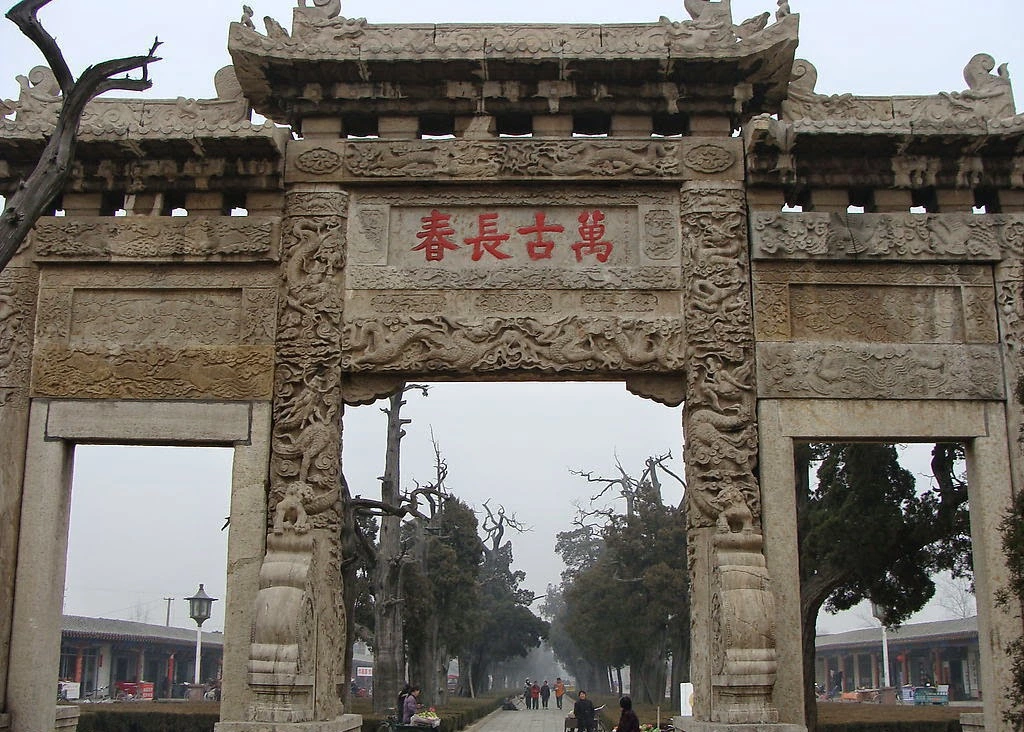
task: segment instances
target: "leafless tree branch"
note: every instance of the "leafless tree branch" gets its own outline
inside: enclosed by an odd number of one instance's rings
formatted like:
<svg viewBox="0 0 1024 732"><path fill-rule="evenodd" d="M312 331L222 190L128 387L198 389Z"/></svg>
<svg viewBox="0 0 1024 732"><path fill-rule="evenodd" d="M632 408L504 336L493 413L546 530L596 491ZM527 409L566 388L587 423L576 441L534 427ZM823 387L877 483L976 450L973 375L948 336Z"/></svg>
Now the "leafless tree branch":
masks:
<svg viewBox="0 0 1024 732"><path fill-rule="evenodd" d="M0 222L0 270L6 267L38 219L61 193L69 175L77 144L78 127L87 104L95 97L112 90L143 91L151 87L148 70L149 65L161 59L154 55L160 43L157 38L146 55L109 60L86 69L76 82L56 41L43 27L37 16L38 11L53 0L21 0L5 14L38 48L48 63L61 89L63 101L55 128L35 168L8 198ZM143 71L140 79L114 77L139 69Z"/></svg>

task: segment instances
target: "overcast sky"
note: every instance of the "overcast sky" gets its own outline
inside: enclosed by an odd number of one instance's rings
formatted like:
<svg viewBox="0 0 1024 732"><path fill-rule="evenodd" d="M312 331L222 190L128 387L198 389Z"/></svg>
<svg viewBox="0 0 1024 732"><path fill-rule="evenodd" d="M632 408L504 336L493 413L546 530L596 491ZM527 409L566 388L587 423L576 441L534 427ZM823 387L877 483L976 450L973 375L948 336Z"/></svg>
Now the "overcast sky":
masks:
<svg viewBox="0 0 1024 732"><path fill-rule="evenodd" d="M628 470L637 470L646 455L671 451L679 464L681 413L629 395L621 384L438 385L426 398L411 396L404 415L414 420L405 439L404 483L431 479L431 427L449 464L449 487L476 507L489 498L514 513L534 530L514 539L517 567L528 571L527 585L541 593L562 569L552 547L555 533L568 527L576 502L588 500L590 487L568 473L571 468L611 473L616 455ZM202 581L212 595L223 599L226 533L219 530L227 513L230 460L229 451L182 451L81 447L76 465L66 613L164 622L165 597L172 597L172 623L190 626L183 600ZM976 52L988 52L1015 73L1024 74L1024 4L1019 0L980 0L967 4L945 0L791 0L792 10L801 14L801 56L819 68L819 93L922 94L964 90L963 67ZM214 71L229 62L226 46L228 23L241 17L241 3L216 0L179 0L174 3L142 3L125 0L54 0L41 16L46 27L57 36L73 70L113 57L142 53L158 35L164 60L152 68L151 98L212 96ZM344 15L376 22L655 22L662 14L678 21L687 18L681 1L531 0L412 2L405 0L345 0ZM348 411L345 436L345 470L354 492L374 496L383 462L384 418L373 406ZM0 98L17 98L16 76L43 62L37 50L6 20L0 26ZM268 14L289 27L294 0L253 0L257 20ZM776 8L774 0L732 0L736 21ZM819 623L824 632L871 623L863 611ZM221 628L220 613L206 627ZM675 489L665 500L679 501Z"/></svg>

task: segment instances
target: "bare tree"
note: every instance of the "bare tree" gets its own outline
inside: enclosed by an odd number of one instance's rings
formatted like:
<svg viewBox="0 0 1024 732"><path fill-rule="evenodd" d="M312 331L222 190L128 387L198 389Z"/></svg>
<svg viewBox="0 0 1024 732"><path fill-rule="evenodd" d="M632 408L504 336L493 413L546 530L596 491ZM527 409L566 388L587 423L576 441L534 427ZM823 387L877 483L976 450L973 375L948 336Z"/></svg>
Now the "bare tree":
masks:
<svg viewBox="0 0 1024 732"><path fill-rule="evenodd" d="M404 428L411 420L401 418L400 414L406 392L416 390L427 396L429 387L410 383L389 398L389 407L380 409L388 417L385 471L381 479L381 502L388 510L382 510L379 539L373 561L374 623L374 711L382 714L397 696L404 673L404 656L403 619L401 600L401 568L408 559L401 543L401 521L404 516L415 511L415 505L411 505L412 498L403 496L400 485L400 458L401 440L406 434Z"/></svg>
<svg viewBox="0 0 1024 732"><path fill-rule="evenodd" d="M976 599L972 580L965 577L950 576L950 577L937 579L936 583L939 590L937 597L937 603L954 618L963 620L975 616L977 612Z"/></svg>
<svg viewBox="0 0 1024 732"><path fill-rule="evenodd" d="M77 144L78 127L86 106L94 98L111 90L144 91L152 86L148 73L148 64L161 60L153 54L161 43L156 38L146 55L109 60L87 68L76 81L56 41L43 27L37 16L38 12L52 0L21 0L5 14L40 50L53 73L60 88L63 101L55 127L37 165L27 179L20 182L8 198L0 219L0 271L7 266L38 219L62 192L69 175ZM141 78L118 77L141 68Z"/></svg>

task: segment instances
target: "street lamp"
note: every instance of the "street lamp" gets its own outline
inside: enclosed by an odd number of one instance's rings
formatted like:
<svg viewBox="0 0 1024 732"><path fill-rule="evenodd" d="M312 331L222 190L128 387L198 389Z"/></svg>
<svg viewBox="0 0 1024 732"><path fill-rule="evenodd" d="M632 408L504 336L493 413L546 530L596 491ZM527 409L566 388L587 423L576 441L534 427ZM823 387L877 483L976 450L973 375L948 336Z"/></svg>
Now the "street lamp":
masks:
<svg viewBox="0 0 1024 732"><path fill-rule="evenodd" d="M890 687L889 660L889 654L886 625L888 613L886 608L872 601L871 604L873 616L880 621L882 633L883 653L884 688Z"/></svg>
<svg viewBox="0 0 1024 732"><path fill-rule="evenodd" d="M218 599L211 597L204 591L204 585L200 584L196 593L191 597L185 598L190 604L190 616L197 624L197 631L195 665L194 685L199 686L201 677L200 672L202 637L201 625L211 617L212 603Z"/></svg>

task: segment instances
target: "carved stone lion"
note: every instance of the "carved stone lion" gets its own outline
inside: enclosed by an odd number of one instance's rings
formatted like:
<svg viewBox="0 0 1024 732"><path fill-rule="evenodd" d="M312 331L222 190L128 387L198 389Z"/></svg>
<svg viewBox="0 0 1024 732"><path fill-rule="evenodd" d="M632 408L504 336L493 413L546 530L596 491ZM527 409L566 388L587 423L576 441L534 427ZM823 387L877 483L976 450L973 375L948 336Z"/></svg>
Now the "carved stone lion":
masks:
<svg viewBox="0 0 1024 732"><path fill-rule="evenodd" d="M312 489L304 483L295 482L288 485L283 496L276 505L273 526L273 534L282 535L287 527L299 534L305 534L310 528L306 509L306 505L313 497Z"/></svg>

